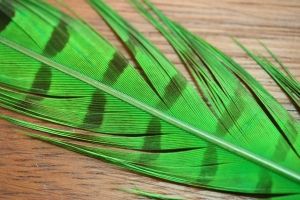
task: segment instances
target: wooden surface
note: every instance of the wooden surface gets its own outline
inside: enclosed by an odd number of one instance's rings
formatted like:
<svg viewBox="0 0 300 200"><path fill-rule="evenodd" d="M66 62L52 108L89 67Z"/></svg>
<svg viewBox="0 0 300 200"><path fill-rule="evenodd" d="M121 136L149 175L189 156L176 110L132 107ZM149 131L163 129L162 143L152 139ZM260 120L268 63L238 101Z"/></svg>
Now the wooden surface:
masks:
<svg viewBox="0 0 300 200"><path fill-rule="evenodd" d="M127 193L120 190L136 187L164 194L176 195L188 199L251 199L248 197L241 197L197 188L193 188L174 184L132 173L101 161L79 155L39 141L33 140L21 134L20 129L4 121L0 121L0 199L114 199L118 200L145 199ZM258 45L257 40L261 40L269 46L282 60L290 69L293 74L300 78L300 0L263 0L163 0L153 0L154 3L170 17L215 45L237 60L241 64L263 84L295 117L300 118L287 98L271 79L242 52L231 40L228 36L236 36L250 48L262 52L262 48ZM184 72L179 60L167 43L144 18L137 14L126 0L107 0L107 2L117 10L136 27L148 37ZM117 47L124 50L103 21L81 0L68 0L69 4ZM0 108L0 112L6 112Z"/></svg>

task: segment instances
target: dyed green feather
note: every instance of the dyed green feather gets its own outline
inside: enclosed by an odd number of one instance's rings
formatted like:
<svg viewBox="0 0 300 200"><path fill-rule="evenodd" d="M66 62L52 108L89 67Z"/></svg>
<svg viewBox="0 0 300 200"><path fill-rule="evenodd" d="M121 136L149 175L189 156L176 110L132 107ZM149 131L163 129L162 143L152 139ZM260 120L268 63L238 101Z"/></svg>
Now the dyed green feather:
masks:
<svg viewBox="0 0 300 200"><path fill-rule="evenodd" d="M90 1L95 9L100 13L128 48L137 62L137 66L133 66L109 43L85 23L64 14L42 1L2 0L0 10L1 17L0 30L0 106L18 112L37 118L88 131L83 133L69 131L64 128L53 128L23 121L2 115L1 117L16 124L48 135L33 134L31 136L80 153L108 161L137 172L181 183L234 192L266 194L287 194L296 193L300 190L299 159L299 138L295 132L285 132L287 138L279 133L276 126L263 109L256 105L254 114L248 117L239 109L226 107L237 90L247 96L241 100L235 97L234 101L256 103L253 99L238 82L231 88L224 85L220 88L214 83L209 87L205 86L208 94L217 101L210 108L191 85L158 50L142 35L119 16L102 1ZM241 69L232 64L232 71L239 73L242 80L251 80L249 86L259 93L261 99L274 98L269 95ZM234 62L204 42L210 53L226 63ZM281 115L286 120L280 125L298 130L299 126L292 118ZM178 26L179 30L197 45L201 41ZM216 95L220 90L227 99L225 105L219 106L217 102L221 99ZM230 117L239 113L243 114L245 118ZM229 113L223 111L227 108ZM236 103L235 107L242 104ZM224 112L226 117L221 117Z"/></svg>

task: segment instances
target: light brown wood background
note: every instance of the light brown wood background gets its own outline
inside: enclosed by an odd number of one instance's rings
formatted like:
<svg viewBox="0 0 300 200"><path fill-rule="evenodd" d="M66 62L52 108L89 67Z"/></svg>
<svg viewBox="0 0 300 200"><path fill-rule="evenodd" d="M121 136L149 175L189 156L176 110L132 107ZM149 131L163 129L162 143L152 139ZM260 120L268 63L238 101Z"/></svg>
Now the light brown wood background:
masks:
<svg viewBox="0 0 300 200"><path fill-rule="evenodd" d="M39 141L33 140L21 134L19 128L1 120L0 125L0 199L99 199L103 200L110 199L121 200L144 199L119 190L136 187L163 194L176 195L188 199L251 199L247 197L243 197L174 184L132 173L101 161L79 155ZM195 33L202 36L234 58L241 64L263 84L295 117L300 118L295 109L287 98L271 79L231 41L230 36L236 36L250 48L260 52L264 52L256 40L260 40L267 44L281 59L290 69L295 76L300 80L300 0L294 0L174 0L152 0L168 16L186 27ZM106 0L109 4L118 11L153 42L186 74L178 58L168 44L144 18L136 13L127 0ZM81 15L115 45L124 52L119 42L106 25L90 8L83 0L67 0L71 7ZM7 112L1 108L0 112Z"/></svg>

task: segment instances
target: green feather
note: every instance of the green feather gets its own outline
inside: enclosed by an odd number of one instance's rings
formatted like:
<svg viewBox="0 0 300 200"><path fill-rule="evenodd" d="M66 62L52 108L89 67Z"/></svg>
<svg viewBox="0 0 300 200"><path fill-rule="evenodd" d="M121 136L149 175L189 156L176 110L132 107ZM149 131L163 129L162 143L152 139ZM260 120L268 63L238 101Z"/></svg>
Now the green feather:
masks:
<svg viewBox="0 0 300 200"><path fill-rule="evenodd" d="M190 71L199 77L198 84L211 105L205 102L191 84L187 81L167 58L139 32L102 1L89 1L107 22L128 48L136 61L137 65L130 64L108 41L103 38L84 22L66 15L42 1L2 0L0 10L1 17L0 30L0 106L26 115L63 125L59 129L24 121L4 115L0 117L20 126L38 131L30 136L82 154L104 160L137 172L180 183L226 191L256 194L291 194L299 192L300 187L298 123L251 77L229 58L204 41L175 24L176 29L183 37L171 36L183 48L192 50L193 54L182 52L181 58L197 63ZM267 111L261 108L255 97L240 83L238 78L244 81L266 107ZM277 108L282 114L280 119L273 116ZM210 67L204 70L198 70L198 63ZM278 125L283 129L283 134L278 129ZM71 132L70 127L77 129ZM220 63L226 63L224 68ZM270 114L275 119L271 121Z"/></svg>

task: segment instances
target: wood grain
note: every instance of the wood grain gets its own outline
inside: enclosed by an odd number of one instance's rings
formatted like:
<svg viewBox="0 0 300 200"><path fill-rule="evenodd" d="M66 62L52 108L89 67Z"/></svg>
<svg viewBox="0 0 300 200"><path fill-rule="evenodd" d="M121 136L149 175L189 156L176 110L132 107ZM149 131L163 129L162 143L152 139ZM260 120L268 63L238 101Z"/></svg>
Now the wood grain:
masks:
<svg viewBox="0 0 300 200"><path fill-rule="evenodd" d="M118 200L145 199L127 193L120 190L136 187L164 194L174 195L189 199L251 199L248 197L244 197L174 184L132 173L101 161L79 155L42 142L31 139L23 135L21 129L1 120L0 123L0 199L114 199ZM173 0L152 0L165 14L215 45L234 58L261 82L296 118L300 118L289 100L270 78L233 43L229 36L236 36L250 48L260 52L264 52L256 40L261 40L273 50L290 69L293 74L300 80L300 0L266 0L262 1L256 0ZM178 58L168 44L156 30L139 15L135 11L126 0L106 0L109 4L118 11L162 50L177 66L188 77ZM104 36L126 54L125 50L101 18L97 16L83 0L68 0L68 4L98 30ZM0 108L1 113L11 113Z"/></svg>

